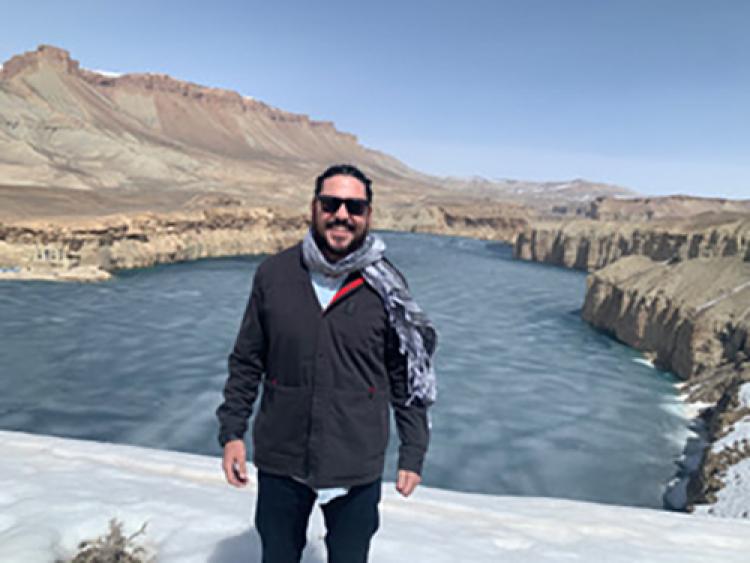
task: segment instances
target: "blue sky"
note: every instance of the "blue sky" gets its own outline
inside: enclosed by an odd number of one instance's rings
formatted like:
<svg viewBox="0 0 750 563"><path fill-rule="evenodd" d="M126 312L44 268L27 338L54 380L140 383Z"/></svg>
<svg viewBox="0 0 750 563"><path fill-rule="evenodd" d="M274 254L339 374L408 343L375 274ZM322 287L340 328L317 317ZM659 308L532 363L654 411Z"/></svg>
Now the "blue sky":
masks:
<svg viewBox="0 0 750 563"><path fill-rule="evenodd" d="M300 1L76 1L68 1L4 2L0 24L0 60L47 42L66 49L87 68L126 72L164 72L181 79L236 90L278 107L335 122L339 129L357 134L363 144L390 153L419 170L442 175L558 181L577 177L626 185L645 194L681 193L750 199L750 0L504 0Z"/></svg>

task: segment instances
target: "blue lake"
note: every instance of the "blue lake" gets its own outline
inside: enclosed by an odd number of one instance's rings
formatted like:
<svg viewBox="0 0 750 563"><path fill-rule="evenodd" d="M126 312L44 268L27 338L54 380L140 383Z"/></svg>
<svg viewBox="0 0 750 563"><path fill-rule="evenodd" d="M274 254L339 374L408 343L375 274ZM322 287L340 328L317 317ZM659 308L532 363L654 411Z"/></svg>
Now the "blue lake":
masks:
<svg viewBox="0 0 750 563"><path fill-rule="evenodd" d="M459 238L412 234L383 233L391 260L406 274L415 297L432 318L441 336L436 362L439 383L438 403L432 409L433 437L424 470L424 484L455 490L508 495L550 496L628 505L662 507L661 496L683 446L687 425L674 389L675 377L638 362L640 354L591 328L579 318L585 290L585 273L515 260L508 245ZM59 284L43 282L3 282L0 288L0 429L106 441L220 456L215 415L226 376L226 360L236 334L259 257L240 257L169 265L119 273L112 281L96 284ZM395 477L396 435L393 431L384 478L391 480Z"/></svg>

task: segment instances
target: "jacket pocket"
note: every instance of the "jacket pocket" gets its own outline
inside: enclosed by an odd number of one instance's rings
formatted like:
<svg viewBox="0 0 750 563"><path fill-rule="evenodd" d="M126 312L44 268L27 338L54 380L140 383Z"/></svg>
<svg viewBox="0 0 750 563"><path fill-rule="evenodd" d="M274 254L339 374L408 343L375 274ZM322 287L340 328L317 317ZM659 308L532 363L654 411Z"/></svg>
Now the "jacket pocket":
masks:
<svg viewBox="0 0 750 563"><path fill-rule="evenodd" d="M332 390L330 402L330 419L326 421L328 449L331 453L331 466L335 469L335 473L343 477L357 475L376 470L383 460L388 440L389 427L387 398L383 392L376 392Z"/></svg>
<svg viewBox="0 0 750 563"><path fill-rule="evenodd" d="M309 426L311 395L311 389L307 387L293 387L280 385L266 381L264 385L260 408L253 427L253 441L255 452L263 457L300 457L305 455Z"/></svg>

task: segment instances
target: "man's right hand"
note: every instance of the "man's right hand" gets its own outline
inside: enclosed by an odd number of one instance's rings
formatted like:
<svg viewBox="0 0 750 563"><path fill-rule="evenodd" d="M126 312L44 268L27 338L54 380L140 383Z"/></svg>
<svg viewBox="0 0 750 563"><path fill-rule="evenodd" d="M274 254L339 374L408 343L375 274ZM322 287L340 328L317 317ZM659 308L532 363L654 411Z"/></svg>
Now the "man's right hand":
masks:
<svg viewBox="0 0 750 563"><path fill-rule="evenodd" d="M237 439L226 442L224 447L223 462L223 468L226 479L228 483L236 487L243 487L247 484L246 451L244 441L240 439Z"/></svg>

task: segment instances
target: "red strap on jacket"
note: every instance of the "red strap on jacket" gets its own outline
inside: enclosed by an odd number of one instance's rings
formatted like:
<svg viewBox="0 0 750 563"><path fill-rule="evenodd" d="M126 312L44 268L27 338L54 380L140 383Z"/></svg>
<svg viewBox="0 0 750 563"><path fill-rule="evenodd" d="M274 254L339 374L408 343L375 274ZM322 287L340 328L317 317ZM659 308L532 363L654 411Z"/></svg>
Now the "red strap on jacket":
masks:
<svg viewBox="0 0 750 563"><path fill-rule="evenodd" d="M333 297L327 307L327 308L331 307L334 303L345 295L358 287L364 283L364 280L361 276L340 288L337 292Z"/></svg>

